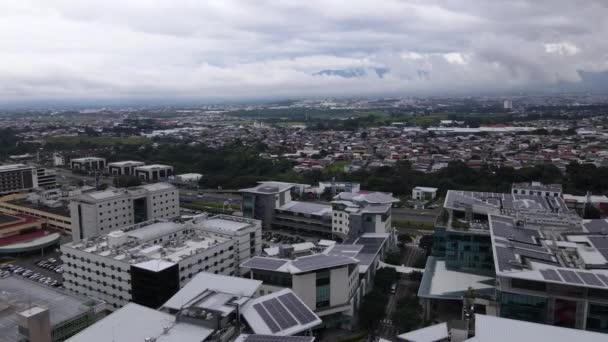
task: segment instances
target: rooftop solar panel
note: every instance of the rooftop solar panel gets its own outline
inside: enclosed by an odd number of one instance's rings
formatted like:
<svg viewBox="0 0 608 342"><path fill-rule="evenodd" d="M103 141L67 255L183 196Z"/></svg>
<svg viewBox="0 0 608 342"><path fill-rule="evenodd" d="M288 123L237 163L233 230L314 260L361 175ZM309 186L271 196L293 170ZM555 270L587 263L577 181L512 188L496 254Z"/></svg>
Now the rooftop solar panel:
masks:
<svg viewBox="0 0 608 342"><path fill-rule="evenodd" d="M571 283L582 284L583 284L583 282L580 278L574 271L566 270L560 270L562 269L558 270L559 274L561 275L565 282Z"/></svg>
<svg viewBox="0 0 608 342"><path fill-rule="evenodd" d="M254 268L258 269L271 270L276 270L287 263L289 261L285 260L268 258L258 257L254 257L243 263L242 267Z"/></svg>
<svg viewBox="0 0 608 342"><path fill-rule="evenodd" d="M590 236L589 239L596 248L601 249L608 249L608 237L602 236Z"/></svg>
<svg viewBox="0 0 608 342"><path fill-rule="evenodd" d="M602 280L607 287L608 285L608 276L607 276L603 274L596 274L596 276Z"/></svg>
<svg viewBox="0 0 608 342"><path fill-rule="evenodd" d="M296 318L300 324L307 324L316 320L316 317L308 307L303 303L292 293L288 293L277 297L288 309Z"/></svg>
<svg viewBox="0 0 608 342"><path fill-rule="evenodd" d="M276 333L281 330L277 324L271 317L264 307L261 304L257 303L259 304L254 304L253 307L271 331L272 333Z"/></svg>
<svg viewBox="0 0 608 342"><path fill-rule="evenodd" d="M585 272L576 272L585 283L585 284L595 286L604 287L604 284L594 275L596 274Z"/></svg>
<svg viewBox="0 0 608 342"><path fill-rule="evenodd" d="M282 331L298 324L293 317L281 303L276 298L272 298L262 303L264 307L280 326Z"/></svg>
<svg viewBox="0 0 608 342"><path fill-rule="evenodd" d="M555 281L559 281L561 282L562 280L558 273L554 270L540 270L540 272L544 279L549 280Z"/></svg>

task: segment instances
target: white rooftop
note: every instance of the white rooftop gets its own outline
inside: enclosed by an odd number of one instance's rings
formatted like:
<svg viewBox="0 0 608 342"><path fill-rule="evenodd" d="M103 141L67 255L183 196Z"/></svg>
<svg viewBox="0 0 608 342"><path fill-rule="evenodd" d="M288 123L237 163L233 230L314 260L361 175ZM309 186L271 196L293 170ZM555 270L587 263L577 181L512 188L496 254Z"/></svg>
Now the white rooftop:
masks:
<svg viewBox="0 0 608 342"><path fill-rule="evenodd" d="M429 187L417 186L413 189L416 190L417 190L425 192L437 192L438 190L438 188Z"/></svg>
<svg viewBox="0 0 608 342"><path fill-rule="evenodd" d="M143 165L146 163L139 161L120 161L118 162L114 162L108 163L108 166L122 166L139 165Z"/></svg>
<svg viewBox="0 0 608 342"><path fill-rule="evenodd" d="M262 281L255 280L244 278L227 276L204 272L201 272L192 279L180 290L163 305L163 307L173 309L179 309L191 302L203 293L207 291L212 291L223 294L229 294L232 298L233 296L242 297L253 297L255 293L262 284Z"/></svg>
<svg viewBox="0 0 608 342"><path fill-rule="evenodd" d="M163 169L167 169L172 168L172 166L160 164L149 164L151 165L146 165L140 166L135 169L140 170L148 170Z"/></svg>
<svg viewBox="0 0 608 342"><path fill-rule="evenodd" d="M490 290L494 289L494 277L456 271L447 269L444 260L437 259L429 256L419 291L419 296L425 298L449 298L460 299L463 293L470 288L477 290Z"/></svg>
<svg viewBox="0 0 608 342"><path fill-rule="evenodd" d="M477 314L475 316L475 337L471 338L465 341L472 342L502 342L525 341L539 341L564 342L602 342L607 341L608 335L599 333L581 330L558 327L550 325L540 324L502 318Z"/></svg>
<svg viewBox="0 0 608 342"><path fill-rule="evenodd" d="M447 323L443 323L437 324L399 335L398 338L411 342L434 342L443 340L448 338L449 335Z"/></svg>
<svg viewBox="0 0 608 342"><path fill-rule="evenodd" d="M148 337L157 342L199 342L204 340L213 333L213 330L197 325L176 321L173 315L152 309L134 303L130 303L67 340L70 342L105 342L109 341L118 342L124 342L145 341Z"/></svg>
<svg viewBox="0 0 608 342"><path fill-rule="evenodd" d="M215 229L223 231L235 232L250 226L250 223L238 221L236 220L219 217L216 216L202 221L197 223L197 225L206 228Z"/></svg>

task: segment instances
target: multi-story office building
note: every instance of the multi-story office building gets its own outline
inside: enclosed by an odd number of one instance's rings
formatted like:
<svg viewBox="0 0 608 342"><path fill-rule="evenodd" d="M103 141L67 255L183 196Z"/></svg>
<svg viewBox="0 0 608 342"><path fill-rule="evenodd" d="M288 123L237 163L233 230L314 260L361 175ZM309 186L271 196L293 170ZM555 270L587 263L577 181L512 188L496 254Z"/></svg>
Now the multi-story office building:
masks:
<svg viewBox="0 0 608 342"><path fill-rule="evenodd" d="M38 187L37 171L35 167L22 164L14 164L10 165L4 165L0 166L0 194L6 194L32 190Z"/></svg>
<svg viewBox="0 0 608 342"><path fill-rule="evenodd" d="M46 189L53 189L58 187L56 179L56 174L55 170L51 170L42 168L38 168L36 171L36 175L38 186L38 187Z"/></svg>
<svg viewBox="0 0 608 342"><path fill-rule="evenodd" d="M156 310L133 303L128 304L94 325L70 339L69 342L84 342L105 341L110 330L113 341L147 341L180 342L184 341L211 342L231 341L250 342L262 341L285 342L314 342L311 330L323 322L289 289L258 297L254 296L263 282L254 280L201 272Z"/></svg>
<svg viewBox="0 0 608 342"><path fill-rule="evenodd" d="M107 163L108 173L112 175L135 175L135 168L146 165L144 162L136 161L122 161L118 162Z"/></svg>
<svg viewBox="0 0 608 342"><path fill-rule="evenodd" d="M343 192L335 196L332 202L332 230L334 234L347 238L355 238L365 233L388 233L392 231L392 223L391 212L392 204L399 201L389 193L360 191L356 193L350 192Z"/></svg>
<svg viewBox="0 0 608 342"><path fill-rule="evenodd" d="M42 338L46 341L60 342L65 340L94 323L105 316L105 302L71 293L64 290L42 285L29 279L13 276L0 278L0 306L2 310L0 317L0 340L14 342L36 341L35 337Z"/></svg>
<svg viewBox="0 0 608 342"><path fill-rule="evenodd" d="M512 195L530 195L535 196L558 197L562 196L562 184L545 184L538 182L531 182L529 183L516 183L512 184Z"/></svg>
<svg viewBox="0 0 608 342"><path fill-rule="evenodd" d="M242 194L242 211L244 217L254 218L262 221L263 229L270 229L274 219L275 209L280 207L292 201L291 190L294 184L281 182L261 182L260 184L252 188L243 189L239 190Z"/></svg>
<svg viewBox="0 0 608 342"><path fill-rule="evenodd" d="M608 332L608 239L605 234L608 230L608 223L604 220L583 220L570 210L559 195L512 193L508 194L455 191L448 191L444 206L448 210L438 217L434 253L436 257L429 258L418 296L424 299L426 312L436 309L432 302L449 300L462 302L462 295L470 288L475 289L477 297L484 301L483 311L503 317L572 328ZM443 290L442 284L450 283L450 287Z"/></svg>
<svg viewBox="0 0 608 342"><path fill-rule="evenodd" d="M246 241L252 234L259 237L259 228L256 232L254 227L259 227L259 222L226 216L209 218L209 223L201 219L196 222L189 222L182 224L163 221L146 222L127 227L93 238L66 244L61 247L64 272L64 286L73 291L104 300L114 309L123 306L130 301L153 308L159 307L199 272L206 272L228 275L238 275L238 254L250 252L251 241ZM240 237L239 228L248 231ZM242 245L247 247L245 252L238 250Z"/></svg>
<svg viewBox="0 0 608 342"><path fill-rule="evenodd" d="M263 281L259 294L264 294L276 292L286 288L292 289L304 302L307 306L323 319L327 326L350 326L354 313L354 299L359 293L359 277L358 260L350 256L319 254L308 256L292 259L285 259L262 257L255 257L240 265L249 272L244 276Z"/></svg>
<svg viewBox="0 0 608 342"><path fill-rule="evenodd" d="M211 217L204 215L193 218L191 223L197 226L198 228L235 241L235 259L238 264L252 257L261 253L262 245L262 240L261 223L259 220L227 215L218 215Z"/></svg>
<svg viewBox="0 0 608 342"><path fill-rule="evenodd" d="M242 211L244 216L254 218L262 221L264 230L272 227L291 230L296 232L302 231L325 234L331 234L331 206L315 203L296 201L292 200L292 190L296 191L296 185L291 183L275 182L261 182L258 186L246 189L241 189L242 197Z"/></svg>
<svg viewBox="0 0 608 342"><path fill-rule="evenodd" d="M154 219L171 219L179 216L179 194L176 188L166 183L156 183L125 189L113 189L83 194L71 201L70 208L73 240L78 241L84 238L94 237L129 225Z"/></svg>
<svg viewBox="0 0 608 342"><path fill-rule="evenodd" d="M139 166L134 168L135 174L137 177L147 182L153 182L165 180L173 175L173 167L168 165L154 164L150 165Z"/></svg>
<svg viewBox="0 0 608 342"><path fill-rule="evenodd" d="M92 171L104 170L106 166L106 162L105 158L95 157L84 157L82 158L76 158L70 160L70 167L71 169Z"/></svg>

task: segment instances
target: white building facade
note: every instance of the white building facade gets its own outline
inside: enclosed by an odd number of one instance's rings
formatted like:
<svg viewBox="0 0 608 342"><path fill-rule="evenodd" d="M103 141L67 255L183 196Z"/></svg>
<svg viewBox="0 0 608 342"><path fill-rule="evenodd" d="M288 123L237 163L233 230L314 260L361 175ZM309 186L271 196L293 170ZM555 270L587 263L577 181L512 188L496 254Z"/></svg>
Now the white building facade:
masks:
<svg viewBox="0 0 608 342"><path fill-rule="evenodd" d="M72 233L73 241L78 241L85 238L93 237L137 223L157 219L171 219L179 216L179 194L176 188L169 184L163 183L158 183L125 189L110 189L81 195L70 202L70 210L72 225Z"/></svg>

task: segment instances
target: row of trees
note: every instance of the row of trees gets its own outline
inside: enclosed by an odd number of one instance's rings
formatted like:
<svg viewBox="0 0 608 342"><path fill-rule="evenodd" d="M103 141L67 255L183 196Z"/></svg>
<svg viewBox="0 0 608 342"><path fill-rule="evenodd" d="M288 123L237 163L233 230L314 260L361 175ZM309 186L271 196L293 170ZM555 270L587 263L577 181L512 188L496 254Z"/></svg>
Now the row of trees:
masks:
<svg viewBox="0 0 608 342"><path fill-rule="evenodd" d="M352 173L345 173L339 168L333 168L301 174L291 171L295 163L286 159L268 159L260 157L260 153L268 151L264 144L246 146L238 141L227 146L216 148L183 144L163 144L157 147L148 146L122 145L116 146L113 153L107 156L114 160L133 159L174 165L179 172L198 172L205 176L200 182L201 187L214 188L221 187L226 189L248 187L261 180L274 180L313 184L333 178L340 181L349 181L361 183L363 188L391 192L397 195L410 194L413 187L420 185L438 187L442 193L450 189L503 192L509 192L512 184L518 182L540 181L544 183L560 183L564 185L564 192L583 195L588 191L598 194L608 193L608 168L587 164L570 163L563 174L554 164L540 165L518 169L485 165L478 169L469 168L464 162L457 161L449 163L448 167L433 173L425 173L413 170L409 161L400 161L395 167L383 167L370 170L362 170Z"/></svg>

